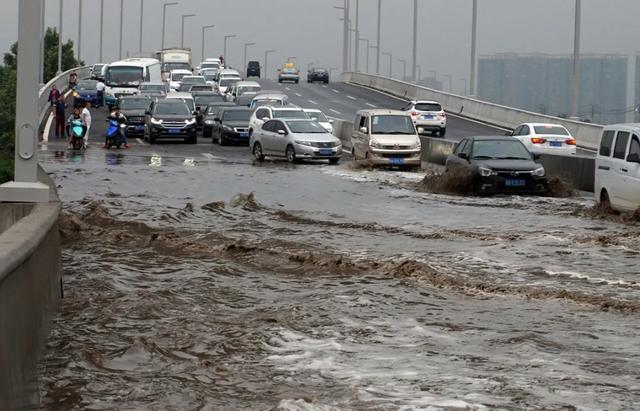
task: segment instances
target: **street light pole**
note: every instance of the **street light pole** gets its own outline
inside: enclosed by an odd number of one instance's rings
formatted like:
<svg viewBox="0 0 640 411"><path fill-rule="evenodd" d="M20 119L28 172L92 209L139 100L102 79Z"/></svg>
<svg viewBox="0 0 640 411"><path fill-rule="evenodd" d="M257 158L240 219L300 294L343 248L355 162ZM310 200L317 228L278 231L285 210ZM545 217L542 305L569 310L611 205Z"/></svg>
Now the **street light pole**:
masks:
<svg viewBox="0 0 640 411"><path fill-rule="evenodd" d="M203 26L202 29L202 52L201 61L202 63L205 59L205 31L208 29L214 28L216 26L214 25L209 25L207 26Z"/></svg>
<svg viewBox="0 0 640 411"><path fill-rule="evenodd" d="M252 43L245 43L244 46L244 62L243 69L246 69L247 65L247 51L248 47L252 46L256 44L255 42L250 42Z"/></svg>
<svg viewBox="0 0 640 411"><path fill-rule="evenodd" d="M354 52L355 56L354 65L354 71L359 73L359 53L360 55L359 48L360 39L359 30L359 0L354 0L356 1L355 12L355 45Z"/></svg>
<svg viewBox="0 0 640 411"><path fill-rule="evenodd" d="M377 41L376 45L377 49L376 58L376 74L380 75L380 70L381 48L381 18L382 0L378 0L378 5L377 28Z"/></svg>
<svg viewBox="0 0 640 411"><path fill-rule="evenodd" d="M197 15L193 14L189 14L185 15L182 15L181 34L181 47L184 48L184 42L185 24L185 19L187 18L194 17Z"/></svg>
<svg viewBox="0 0 640 411"><path fill-rule="evenodd" d="M79 0L78 15L78 29L77 48L77 52L78 60L81 61L82 47L82 26L83 4L83 0Z"/></svg>
<svg viewBox="0 0 640 411"><path fill-rule="evenodd" d="M234 38L237 36L235 35L228 35L224 36L224 48L223 55L225 62L225 66L230 67L229 60L227 56L227 45L228 39Z"/></svg>
<svg viewBox="0 0 640 411"><path fill-rule="evenodd" d="M403 64L403 76L402 81L405 81L407 77L407 60L403 59L397 59L397 61Z"/></svg>
<svg viewBox="0 0 640 411"><path fill-rule="evenodd" d="M171 2L169 3L164 3L163 6L162 32L161 43L161 49L163 50L165 47L165 41L166 21L166 10L168 6L173 6L179 4L176 2Z"/></svg>
<svg viewBox="0 0 640 411"><path fill-rule="evenodd" d="M580 89L580 52L581 30L581 0L575 0L575 13L574 36L574 49L573 62L572 85L571 117L576 118L578 117L578 112Z"/></svg>
<svg viewBox="0 0 640 411"><path fill-rule="evenodd" d="M62 74L62 45L63 23L63 4L64 0L59 0L59 14L58 37L58 63L57 61L58 67L57 74Z"/></svg>
<svg viewBox="0 0 640 411"><path fill-rule="evenodd" d="M45 21L46 7L44 1L39 1L41 5L42 10L40 15L41 19L39 27L39 33L41 34L40 39L40 61L38 65L39 67L39 84L44 87L44 36L43 34L45 25Z"/></svg>
<svg viewBox="0 0 640 411"><path fill-rule="evenodd" d="M144 14L144 0L140 0L140 16L139 43L139 53L142 53L143 47L143 34Z"/></svg>
<svg viewBox="0 0 640 411"><path fill-rule="evenodd" d="M366 43L366 62L365 67L366 73L369 73L369 57L370 41L367 39L363 38L359 38L359 40Z"/></svg>
<svg viewBox="0 0 640 411"><path fill-rule="evenodd" d="M124 5L124 0L120 0L120 24L119 45L119 60L122 60L123 54L123 33Z"/></svg>
<svg viewBox="0 0 640 411"><path fill-rule="evenodd" d="M349 5L348 0L344 0L344 7L334 6L335 9L343 10L343 47L342 68L343 72L347 72L349 64L348 65L349 55L349 41L350 37L349 32Z"/></svg>
<svg viewBox="0 0 640 411"><path fill-rule="evenodd" d="M467 79L463 78L461 78L460 81L463 82L464 86L463 91L463 95L467 96Z"/></svg>
<svg viewBox="0 0 640 411"><path fill-rule="evenodd" d="M99 61L101 64L104 60L103 59L103 48L104 26L104 0L101 0L100 11L100 24L99 45Z"/></svg>
<svg viewBox="0 0 640 411"><path fill-rule="evenodd" d="M442 76L449 79L449 93L452 93L452 75L446 74Z"/></svg>
<svg viewBox="0 0 640 411"><path fill-rule="evenodd" d="M265 75L264 73L265 78L268 78L268 55L275 52L275 50L267 50L265 51L264 62L264 68L263 68Z"/></svg>
<svg viewBox="0 0 640 411"><path fill-rule="evenodd" d="M477 68L477 26L478 4L477 0L473 0L472 21L472 28L471 51L471 60L469 92L470 95L475 95L476 84Z"/></svg>
<svg viewBox="0 0 640 411"><path fill-rule="evenodd" d="M418 28L418 0L414 0L413 23L413 38L412 61L412 78L413 82L417 82L417 50Z"/></svg>
<svg viewBox="0 0 640 411"><path fill-rule="evenodd" d="M417 70L417 81L415 82L419 82L422 78L422 69L421 65L417 64L416 66Z"/></svg>
<svg viewBox="0 0 640 411"><path fill-rule="evenodd" d="M384 55L389 57L389 77L392 78L393 78L393 57L392 53L388 52L385 52Z"/></svg>

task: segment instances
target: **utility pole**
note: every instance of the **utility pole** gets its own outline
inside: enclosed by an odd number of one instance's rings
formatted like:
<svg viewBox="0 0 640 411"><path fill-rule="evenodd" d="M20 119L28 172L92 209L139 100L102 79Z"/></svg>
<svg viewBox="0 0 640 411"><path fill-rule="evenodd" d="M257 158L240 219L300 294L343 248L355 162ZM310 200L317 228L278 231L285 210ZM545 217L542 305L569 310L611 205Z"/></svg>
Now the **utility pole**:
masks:
<svg viewBox="0 0 640 411"><path fill-rule="evenodd" d="M202 63L205 59L205 31L208 29L214 28L216 26L214 25L209 25L207 26L203 26L202 29L202 52L201 61Z"/></svg>
<svg viewBox="0 0 640 411"><path fill-rule="evenodd" d="M99 44L99 61L101 64L104 60L103 59L103 51L104 23L104 0L101 0L100 9L100 23Z"/></svg>
<svg viewBox="0 0 640 411"><path fill-rule="evenodd" d="M386 52L382 54L389 57L389 77L392 78L393 78L393 57L392 53L388 52Z"/></svg>
<svg viewBox="0 0 640 411"><path fill-rule="evenodd" d="M407 75L407 60L403 59L397 59L397 61L403 64L403 76L402 81L406 81Z"/></svg>
<svg viewBox="0 0 640 411"><path fill-rule="evenodd" d="M417 50L418 28L418 0L414 0L413 23L413 39L412 62L412 79L414 83L417 82ZM406 81L406 74L405 79Z"/></svg>
<svg viewBox="0 0 640 411"><path fill-rule="evenodd" d="M124 0L120 0L120 24L119 45L119 60L122 60L123 54L123 29L124 9Z"/></svg>
<svg viewBox="0 0 640 411"><path fill-rule="evenodd" d="M59 11L58 40L58 63L57 61L58 67L57 74L62 74L62 46L63 24L63 4L64 0L59 0Z"/></svg>
<svg viewBox="0 0 640 411"><path fill-rule="evenodd" d="M381 18L382 4L382 0L378 0L378 5L377 28L377 41L376 45L377 49L376 58L376 74L380 75L380 70L381 48Z"/></svg>
<svg viewBox="0 0 640 411"><path fill-rule="evenodd" d="M349 5L348 0L344 0L344 7L334 6L335 8L343 11L343 47L342 68L343 72L347 72L349 67L349 42L350 38L349 31Z"/></svg>
<svg viewBox="0 0 640 411"><path fill-rule="evenodd" d="M78 60L81 61L82 47L82 26L83 4L83 0L79 0L78 17L78 26L77 47L77 52Z"/></svg>
<svg viewBox="0 0 640 411"><path fill-rule="evenodd" d="M452 83L453 83L452 79L453 79L452 75L446 74L442 76L449 79L448 80L449 82L449 87L448 89L449 93L452 93Z"/></svg>
<svg viewBox="0 0 640 411"><path fill-rule="evenodd" d="M578 112L580 88L580 57L581 23L581 0L575 0L575 13L574 36L574 49L573 64L572 83L571 118L578 118Z"/></svg>
<svg viewBox="0 0 640 411"><path fill-rule="evenodd" d="M193 14L189 14L185 15L182 15L181 34L181 48L184 48L184 42L185 24L185 19L188 18L194 17L197 15Z"/></svg>
<svg viewBox="0 0 640 411"><path fill-rule="evenodd" d="M164 3L163 6L163 12L162 27L161 48L161 49L165 49L165 41L166 21L166 10L168 6L173 6L179 4L176 2L171 2L169 3Z"/></svg>
<svg viewBox="0 0 640 411"><path fill-rule="evenodd" d="M354 0L356 1L355 16L355 53L354 70L355 72L359 72L359 45L360 41L359 28L359 0Z"/></svg>
<svg viewBox="0 0 640 411"><path fill-rule="evenodd" d="M252 43L245 43L244 46L244 60L243 69L246 69L247 65L247 50L249 46L252 46L256 44L255 42L250 42Z"/></svg>
<svg viewBox="0 0 640 411"><path fill-rule="evenodd" d="M237 36L235 35L227 35L225 36L224 37L224 48L223 55L225 63L225 67L231 67L230 64L230 62L227 56L227 45L228 39L234 38Z"/></svg>
<svg viewBox="0 0 640 411"><path fill-rule="evenodd" d="M43 35L42 14L44 10L43 0L18 1L19 12L18 41L20 49L17 58L16 104L15 135L15 166L14 181L4 184L0 188L0 201L13 202L27 202L32 203L49 201L49 187L45 184L38 182L38 154L37 145L39 138L39 83L38 79L40 60L39 52Z"/></svg>
<svg viewBox="0 0 640 411"><path fill-rule="evenodd" d="M267 50L265 51L264 62L264 66L263 70L265 74L264 73L264 77L268 79L268 58L269 54L274 53L275 53L275 50Z"/></svg>
<svg viewBox="0 0 640 411"><path fill-rule="evenodd" d="M140 0L141 4L140 5L140 17L139 44L139 53L142 53L143 47L143 34L144 14L144 0Z"/></svg>
<svg viewBox="0 0 640 411"><path fill-rule="evenodd" d="M40 44L40 52L39 73L39 84L44 87L44 37L45 17L46 11L45 2L39 0L42 9L41 12L41 21L39 27L41 33Z"/></svg>
<svg viewBox="0 0 640 411"><path fill-rule="evenodd" d="M471 60L470 73L469 94L474 97L476 93L477 61L477 17L478 5L477 0L473 0L472 19L472 27L471 50Z"/></svg>
<svg viewBox="0 0 640 411"><path fill-rule="evenodd" d="M359 40L366 43L366 60L365 71L368 75L369 71L369 56L370 58L369 49L371 48L369 39L364 38L360 38Z"/></svg>

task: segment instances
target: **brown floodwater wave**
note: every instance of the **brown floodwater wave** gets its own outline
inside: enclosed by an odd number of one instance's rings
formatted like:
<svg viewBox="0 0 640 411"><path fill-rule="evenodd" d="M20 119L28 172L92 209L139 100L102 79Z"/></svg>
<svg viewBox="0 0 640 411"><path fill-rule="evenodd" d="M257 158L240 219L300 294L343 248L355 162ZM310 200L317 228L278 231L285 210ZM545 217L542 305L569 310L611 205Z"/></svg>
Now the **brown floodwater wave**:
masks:
<svg viewBox="0 0 640 411"><path fill-rule="evenodd" d="M65 246L72 247L75 243L98 242L137 248L150 248L158 255L169 255L174 258L205 259L214 257L259 270L268 270L284 274L309 276L322 275L360 276L373 275L399 279L485 298L489 296L507 296L537 300L558 299L607 311L634 313L640 312L640 301L626 300L607 295L592 295L573 290L523 285L507 285L455 275L455 271L443 273L424 262L400 258L352 257L345 253L276 238L263 240L239 239L211 230L201 231L167 227L152 227L142 222L121 220L111 215L108 208L99 202L90 202L82 213L63 213L60 220L60 228ZM328 224L333 227L390 232L396 234L408 234L403 230L398 231L373 224L335 223L298 217L286 211L278 211L273 214L280 219L300 224ZM232 202L232 206L254 211L263 208L252 195L239 195ZM193 212L194 206L189 204L178 215ZM469 235L454 231L454 235ZM408 233L419 236L423 234Z"/></svg>

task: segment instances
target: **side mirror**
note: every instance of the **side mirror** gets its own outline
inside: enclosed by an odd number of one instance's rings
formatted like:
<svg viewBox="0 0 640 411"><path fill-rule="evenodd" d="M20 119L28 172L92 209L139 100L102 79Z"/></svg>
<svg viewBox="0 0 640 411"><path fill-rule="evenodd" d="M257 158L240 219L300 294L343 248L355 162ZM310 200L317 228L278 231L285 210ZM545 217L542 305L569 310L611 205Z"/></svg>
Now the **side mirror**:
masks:
<svg viewBox="0 0 640 411"><path fill-rule="evenodd" d="M221 123L222 122L220 118L216 117L215 119L214 117L214 122L219 123Z"/></svg>
<svg viewBox="0 0 640 411"><path fill-rule="evenodd" d="M459 152L458 157L461 159L465 160L469 160L469 156L465 153L460 153Z"/></svg>
<svg viewBox="0 0 640 411"><path fill-rule="evenodd" d="M201 107L196 107L196 112L200 112L201 111Z"/></svg>
<svg viewBox="0 0 640 411"><path fill-rule="evenodd" d="M282 130L278 130L277 133L282 136L285 136L286 135L286 131L281 129Z"/></svg>
<svg viewBox="0 0 640 411"><path fill-rule="evenodd" d="M513 132L512 131L508 131L503 135L508 136L513 136Z"/></svg>
<svg viewBox="0 0 640 411"><path fill-rule="evenodd" d="M262 120L264 122L266 122L270 120L270 118L268 117L263 117Z"/></svg>
<svg viewBox="0 0 640 411"><path fill-rule="evenodd" d="M533 154L533 159L535 160L539 160L541 159L541 155L539 154Z"/></svg>
<svg viewBox="0 0 640 411"><path fill-rule="evenodd" d="M334 120L330 119L329 118L329 123L332 124L334 124Z"/></svg>
<svg viewBox="0 0 640 411"><path fill-rule="evenodd" d="M627 162L632 163L639 163L640 165L640 155L637 153L630 153L627 158Z"/></svg>
<svg viewBox="0 0 640 411"><path fill-rule="evenodd" d="M359 131L364 134L368 134L368 128L366 127L360 127Z"/></svg>

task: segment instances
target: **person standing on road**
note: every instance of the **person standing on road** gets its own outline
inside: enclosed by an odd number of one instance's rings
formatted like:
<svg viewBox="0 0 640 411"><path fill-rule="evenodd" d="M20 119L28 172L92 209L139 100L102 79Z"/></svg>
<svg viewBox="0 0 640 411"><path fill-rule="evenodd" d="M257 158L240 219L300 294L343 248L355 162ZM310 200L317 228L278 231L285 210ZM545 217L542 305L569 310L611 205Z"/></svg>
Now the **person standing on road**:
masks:
<svg viewBox="0 0 640 411"><path fill-rule="evenodd" d="M55 103L54 109L55 113L55 136L57 139L62 137L63 138L65 134L65 123L66 105L64 101L64 96L60 95Z"/></svg>
<svg viewBox="0 0 640 411"><path fill-rule="evenodd" d="M87 101L84 108L81 113L82 122L86 128L86 131L84 137L84 141L85 149L89 146L89 135L91 128L92 119L90 110L91 102Z"/></svg>
<svg viewBox="0 0 640 411"><path fill-rule="evenodd" d="M102 107L104 103L104 91L106 86L103 82L99 80L96 85L97 94L98 102L99 102L98 107Z"/></svg>
<svg viewBox="0 0 640 411"><path fill-rule="evenodd" d="M57 85L53 85L49 94L48 101L50 104L53 110L60 96L60 93L56 86Z"/></svg>

